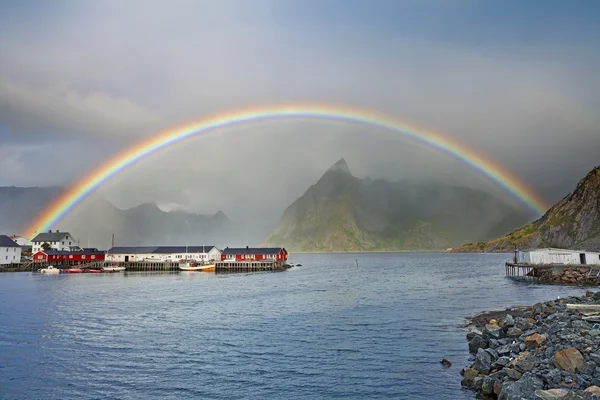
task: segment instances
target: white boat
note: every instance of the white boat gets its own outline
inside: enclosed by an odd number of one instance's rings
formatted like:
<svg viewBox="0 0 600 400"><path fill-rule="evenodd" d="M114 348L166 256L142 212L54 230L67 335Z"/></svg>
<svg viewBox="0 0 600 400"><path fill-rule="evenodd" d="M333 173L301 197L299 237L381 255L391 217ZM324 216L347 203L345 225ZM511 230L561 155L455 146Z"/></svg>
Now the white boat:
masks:
<svg viewBox="0 0 600 400"><path fill-rule="evenodd" d="M198 262L191 260L181 260L179 264L179 269L183 271L191 271L210 272L214 272L216 268L216 263Z"/></svg>
<svg viewBox="0 0 600 400"><path fill-rule="evenodd" d="M39 272L45 274L58 274L60 273L60 269L54 267L54 266L51 265L47 267L40 269Z"/></svg>
<svg viewBox="0 0 600 400"><path fill-rule="evenodd" d="M102 270L106 272L118 272L125 271L126 268L123 266L103 266Z"/></svg>

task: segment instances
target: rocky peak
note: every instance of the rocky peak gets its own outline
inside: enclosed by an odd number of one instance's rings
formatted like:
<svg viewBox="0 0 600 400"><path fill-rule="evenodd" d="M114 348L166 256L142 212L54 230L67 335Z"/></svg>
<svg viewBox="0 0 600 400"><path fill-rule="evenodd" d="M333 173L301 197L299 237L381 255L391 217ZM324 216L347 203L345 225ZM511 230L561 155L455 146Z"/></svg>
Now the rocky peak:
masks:
<svg viewBox="0 0 600 400"><path fill-rule="evenodd" d="M347 163L344 158L342 158L339 160L332 166L327 170L327 172L338 171L346 173L350 175L352 175Z"/></svg>

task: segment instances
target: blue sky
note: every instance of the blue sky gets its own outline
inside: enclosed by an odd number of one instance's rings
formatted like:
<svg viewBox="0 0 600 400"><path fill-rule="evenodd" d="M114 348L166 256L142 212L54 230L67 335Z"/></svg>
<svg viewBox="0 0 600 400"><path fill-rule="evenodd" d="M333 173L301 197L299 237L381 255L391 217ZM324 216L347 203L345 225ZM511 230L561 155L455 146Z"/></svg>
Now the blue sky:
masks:
<svg viewBox="0 0 600 400"><path fill-rule="evenodd" d="M30 1L0 1L0 185L67 185L122 148L162 130L224 111L267 103L295 102L344 104L380 111L442 133L496 160L533 187L556 193L568 192L577 180L598 163L600 84L600 1L431 1L252 0L131 2ZM485 187L486 183L442 155L401 140L392 143L357 127L320 126L284 123L246 128L248 135L226 135L212 141L199 140L182 149L161 155L161 171L149 163L140 166L101 193L119 204L132 205L150 198L202 212L236 207L225 187L212 199L179 198L175 188L166 192L145 187L137 191L135 182L151 177L166 186L173 183L174 174L187 181L195 173L211 172L216 184L225 175L233 187L255 178L258 190L270 180L285 181L288 187L268 205L255 204L244 207L284 208L337 159L345 156L355 174L392 179L421 178ZM219 164L222 153L232 146L249 149L260 139L263 152L273 151L272 142L285 147L287 163L274 170L269 163L230 160L227 169ZM202 152L202 160L186 161L178 151L193 156Z"/></svg>

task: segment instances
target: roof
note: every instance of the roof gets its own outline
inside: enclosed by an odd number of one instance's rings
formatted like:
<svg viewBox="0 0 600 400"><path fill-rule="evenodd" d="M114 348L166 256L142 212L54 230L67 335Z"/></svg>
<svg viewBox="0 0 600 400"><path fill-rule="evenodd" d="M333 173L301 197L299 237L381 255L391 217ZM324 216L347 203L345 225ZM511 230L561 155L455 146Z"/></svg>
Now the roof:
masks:
<svg viewBox="0 0 600 400"><path fill-rule="evenodd" d="M0 247L20 247L17 243L12 240L9 236L5 235L0 235Z"/></svg>
<svg viewBox="0 0 600 400"><path fill-rule="evenodd" d="M165 254L186 253L186 246L132 246L130 247L115 247L108 250L108 254ZM187 246L187 253L200 253L204 251L207 253L215 247L214 245L207 245L203 246Z"/></svg>
<svg viewBox="0 0 600 400"><path fill-rule="evenodd" d="M247 247L245 248L227 248L223 250L222 254L227 255L246 255L267 254L278 254L282 251L286 251L282 248L251 248Z"/></svg>
<svg viewBox="0 0 600 400"><path fill-rule="evenodd" d="M30 241L32 242L57 242L61 240L67 235L69 235L69 232L43 232L45 233L40 233L35 237Z"/></svg>

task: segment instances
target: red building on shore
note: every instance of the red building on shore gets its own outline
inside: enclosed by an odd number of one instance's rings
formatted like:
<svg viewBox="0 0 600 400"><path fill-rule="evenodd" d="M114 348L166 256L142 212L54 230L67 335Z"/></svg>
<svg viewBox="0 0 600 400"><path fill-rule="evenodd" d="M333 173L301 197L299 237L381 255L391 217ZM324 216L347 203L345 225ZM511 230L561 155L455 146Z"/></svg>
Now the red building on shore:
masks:
<svg viewBox="0 0 600 400"><path fill-rule="evenodd" d="M105 260L105 253L96 249L88 249L81 251L61 251L55 250L39 251L33 255L33 263L45 263L68 264L80 264L92 262L101 262Z"/></svg>
<svg viewBox="0 0 600 400"><path fill-rule="evenodd" d="M283 262L287 261L288 251L284 248L249 248L248 246L244 248L225 248L221 255L221 262L251 262L253 261L260 262L272 261L275 262Z"/></svg>

